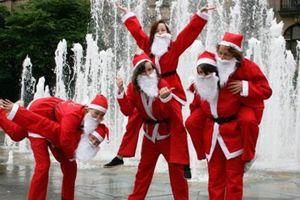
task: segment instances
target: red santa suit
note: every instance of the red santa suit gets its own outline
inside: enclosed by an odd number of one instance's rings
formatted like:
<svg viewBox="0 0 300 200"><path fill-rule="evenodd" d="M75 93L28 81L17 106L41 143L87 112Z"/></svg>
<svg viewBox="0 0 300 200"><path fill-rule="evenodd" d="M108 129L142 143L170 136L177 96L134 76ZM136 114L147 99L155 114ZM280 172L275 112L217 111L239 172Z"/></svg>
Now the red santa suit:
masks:
<svg viewBox="0 0 300 200"><path fill-rule="evenodd" d="M179 76L176 71L178 66L179 57L196 39L201 32L205 25L207 21L207 15L202 13L198 13L194 15L189 23L178 35L175 41L171 42L170 46L167 52L159 58L154 56L151 52L151 47L150 40L149 36L145 33L140 24L136 16L131 12L130 12L123 16L122 20L129 31L132 35L136 41L138 46L150 57L155 64L162 78L168 83L171 88L176 88L172 92L175 99L182 104L182 105L186 103L186 98L184 90ZM125 133L123 137L122 142L118 154L126 157L130 157L134 156L136 148L138 137L138 130L140 130L142 123L139 119L139 115L133 112L133 116L129 116L128 122ZM185 140L187 145L187 140L186 136L180 139L181 141Z"/></svg>
<svg viewBox="0 0 300 200"><path fill-rule="evenodd" d="M82 131L80 127L84 114L85 114L83 106L70 101L65 102L59 98L54 97L42 98L32 102L29 107L29 111L21 107L14 106L7 118L13 119L13 122L29 132L28 134L36 163L35 170L31 182L29 193L29 199L45 199L47 190L48 178L50 163L48 148L49 147L57 161L61 163L61 169L63 173L62 194L62 199L74 199L74 194L75 182L77 171L77 165L75 161L70 160L73 156L80 138ZM102 131L103 139L105 136L106 132Z"/></svg>
<svg viewBox="0 0 300 200"><path fill-rule="evenodd" d="M242 161L241 155L243 152L243 146L241 132L239 131L237 117L241 102L239 95L234 95L226 88L222 88L219 92L218 96L215 100L208 103L207 101L200 101L201 107L207 118L203 132L203 141L206 157L208 162L209 184L209 196L211 200L222 199L242 199L244 166L244 161ZM199 100L201 98L195 98L195 101Z"/></svg>
<svg viewBox="0 0 300 200"><path fill-rule="evenodd" d="M135 108L142 117L144 123L143 128L145 136L143 140L141 155L141 159L138 168L133 192L128 199L145 199L149 187L151 182L157 160L160 154L164 156L168 163L169 169L169 173L173 195L175 200L183 200L188 199L188 187L187 182L184 177L182 165L174 164L170 162L172 158L179 161L184 159L187 156L182 156L183 153L188 154L187 149L183 150L178 148L176 143L172 143L172 138L177 136L173 132L182 132L179 134L186 134L181 121L181 127L180 125L177 109L179 103L170 95L167 103L162 103L159 98L149 98L148 101L145 94L135 90L132 83L130 83L127 90L127 94L122 94L118 96L118 100L121 110L124 115L131 115ZM164 82L160 80L158 87L159 89L167 85Z"/></svg>

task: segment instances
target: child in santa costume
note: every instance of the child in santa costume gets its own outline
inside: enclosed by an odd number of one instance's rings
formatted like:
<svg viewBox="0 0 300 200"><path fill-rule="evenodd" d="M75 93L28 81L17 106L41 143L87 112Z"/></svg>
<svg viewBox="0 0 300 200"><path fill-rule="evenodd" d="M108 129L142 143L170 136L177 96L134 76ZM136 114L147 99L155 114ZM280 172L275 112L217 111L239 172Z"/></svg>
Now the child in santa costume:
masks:
<svg viewBox="0 0 300 200"><path fill-rule="evenodd" d="M170 180L174 199L179 200L183 200L188 199L188 187L187 182L184 176L183 166L188 149L183 149L176 139L179 134L186 135L185 129L182 123L181 115L181 111L178 107L178 103L170 91L174 88L169 88L166 82L159 78L157 70L149 57L145 54L134 56L133 63L134 69L131 83L128 86L126 94L124 93L123 82L121 78L117 79L117 85L119 89L117 98L121 110L124 115L128 116L137 111L142 118L144 135L141 153L141 159L139 164L133 191L128 199L145 199L149 187L151 182L157 160L161 153L168 163ZM177 160L177 164L170 161Z"/></svg>
<svg viewBox="0 0 300 200"><path fill-rule="evenodd" d="M88 107L69 101L64 101L55 97L43 98L33 101L29 106L29 111L19 106L8 101L2 101L2 105L9 113L6 119L6 114L1 111L0 120L0 125L4 130L12 139L16 139L15 135L20 134L20 137L28 133L29 138L36 163L35 170L31 181L28 199L38 199L42 200L46 199L47 186L50 162L48 147L56 159L60 163L63 174L62 193L62 199L74 199L74 190L77 171L77 165L74 157L84 162L94 157L99 150L99 145L108 133L108 130L104 124L100 124L107 108L107 102L105 97L101 95L97 95L96 97Z"/></svg>
<svg viewBox="0 0 300 200"><path fill-rule="evenodd" d="M175 88L173 92L173 97L179 102L178 106L180 107L186 103L186 96L181 81L177 72L177 68L180 55L193 43L201 32L207 22L208 16L206 11L213 9L207 6L202 8L194 15L189 23L177 36L176 40L172 41L170 31L166 23L162 20L154 22L151 27L150 36L147 35L142 28L137 18L134 13L128 11L127 7L118 6L124 13L122 20L128 30L136 41L138 46L148 55L156 66L161 78L167 82L169 86ZM136 116L136 112L133 112L132 116L129 117L128 123L117 157L105 166L109 167L115 164L123 164L122 157L132 157L135 153L138 136L137 125L142 126ZM191 178L190 170L188 165L189 163L189 157L185 157L185 162L186 178ZM182 135L180 139L182 146L187 145L187 136ZM175 163L178 161L171 161Z"/></svg>

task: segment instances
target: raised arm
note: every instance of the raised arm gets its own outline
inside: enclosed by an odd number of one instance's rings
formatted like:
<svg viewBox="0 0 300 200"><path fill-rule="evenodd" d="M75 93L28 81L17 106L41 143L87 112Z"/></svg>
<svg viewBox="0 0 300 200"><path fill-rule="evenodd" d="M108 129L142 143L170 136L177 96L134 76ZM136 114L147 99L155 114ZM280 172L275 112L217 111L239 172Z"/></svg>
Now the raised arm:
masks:
<svg viewBox="0 0 300 200"><path fill-rule="evenodd" d="M150 42L149 37L145 32L142 27L139 21L133 12L128 12L128 9L125 7L118 5L117 4L118 7L124 14L122 18L122 21L135 40L140 49L141 49L146 52L145 53L149 54L150 52Z"/></svg>
<svg viewBox="0 0 300 200"><path fill-rule="evenodd" d="M121 78L117 78L116 81L118 89L117 99L122 113L126 116L128 116L132 114L134 110L133 95L133 85L131 84L128 85L127 92L125 93L123 85L123 79Z"/></svg>
<svg viewBox="0 0 300 200"><path fill-rule="evenodd" d="M170 51L170 52L174 57L178 57L196 40L198 36L201 32L206 24L208 19L207 11L215 8L206 6L202 8L196 13L195 13L190 21L185 27L178 35L176 39L172 44Z"/></svg>

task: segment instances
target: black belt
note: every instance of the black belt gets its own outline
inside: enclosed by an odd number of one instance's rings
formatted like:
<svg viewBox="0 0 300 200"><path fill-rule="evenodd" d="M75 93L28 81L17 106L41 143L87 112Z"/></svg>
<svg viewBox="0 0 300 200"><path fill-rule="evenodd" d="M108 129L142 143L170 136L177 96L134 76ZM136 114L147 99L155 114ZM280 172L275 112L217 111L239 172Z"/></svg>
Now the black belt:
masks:
<svg viewBox="0 0 300 200"><path fill-rule="evenodd" d="M162 78L170 76L177 74L177 73L176 69L175 71L172 71L160 74L160 75Z"/></svg>
<svg viewBox="0 0 300 200"><path fill-rule="evenodd" d="M226 123L227 123L236 119L237 119L237 115L232 115L228 117L220 117L216 118L212 117L213 121L219 124L220 125Z"/></svg>
<svg viewBox="0 0 300 200"><path fill-rule="evenodd" d="M168 121L164 120L156 120L146 119L143 121L147 124L152 124L165 123Z"/></svg>

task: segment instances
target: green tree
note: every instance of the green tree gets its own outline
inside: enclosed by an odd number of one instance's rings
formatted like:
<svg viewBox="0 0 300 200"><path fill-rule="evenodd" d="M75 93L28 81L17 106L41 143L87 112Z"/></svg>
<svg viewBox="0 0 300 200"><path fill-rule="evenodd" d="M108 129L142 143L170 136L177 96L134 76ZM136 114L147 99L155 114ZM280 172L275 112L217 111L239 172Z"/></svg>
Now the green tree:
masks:
<svg viewBox="0 0 300 200"><path fill-rule="evenodd" d="M0 93L0 97L16 99L19 93L21 73L22 69L22 62L28 54L33 64L33 74L36 78L44 76L51 87L55 81L55 77L53 71L55 64L54 57L54 53L57 46L58 42L64 38L67 40L69 45L78 42L82 43L84 41L90 17L90 8L89 1L85 0L31 0L16 11L9 13L0 7Z"/></svg>

